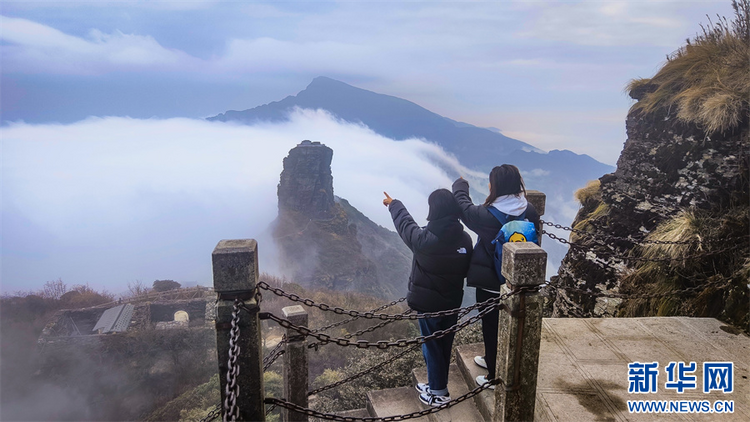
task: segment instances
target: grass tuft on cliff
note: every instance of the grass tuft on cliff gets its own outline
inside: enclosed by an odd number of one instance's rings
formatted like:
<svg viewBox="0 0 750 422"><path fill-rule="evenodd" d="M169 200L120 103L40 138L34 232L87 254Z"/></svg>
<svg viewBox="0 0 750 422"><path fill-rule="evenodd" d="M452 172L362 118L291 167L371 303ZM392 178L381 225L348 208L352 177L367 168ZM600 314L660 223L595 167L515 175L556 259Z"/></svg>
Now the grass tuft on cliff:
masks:
<svg viewBox="0 0 750 422"><path fill-rule="evenodd" d="M734 129L744 121L748 115L750 92L750 0L732 0L735 16L730 23L723 17L714 23L709 18L709 25L701 26L702 32L668 57L665 64L651 80L642 78L631 81L627 88L633 98L640 99L632 108L648 114L663 108L676 113L677 118L684 122L698 124L709 134Z"/></svg>
<svg viewBox="0 0 750 422"><path fill-rule="evenodd" d="M671 258L671 262L646 262L621 280L621 292L627 294L666 294L660 297L628 299L623 301L617 316L629 317L638 316L671 316L684 315L698 317L714 317L750 332L750 295L748 291L748 280L750 276L750 242L746 234L750 231L750 206L744 204L717 212L686 210L663 222L648 236L647 240L669 242L692 242L688 244L646 244L639 249L641 256L653 258ZM689 288L696 288L690 292L669 295Z"/></svg>

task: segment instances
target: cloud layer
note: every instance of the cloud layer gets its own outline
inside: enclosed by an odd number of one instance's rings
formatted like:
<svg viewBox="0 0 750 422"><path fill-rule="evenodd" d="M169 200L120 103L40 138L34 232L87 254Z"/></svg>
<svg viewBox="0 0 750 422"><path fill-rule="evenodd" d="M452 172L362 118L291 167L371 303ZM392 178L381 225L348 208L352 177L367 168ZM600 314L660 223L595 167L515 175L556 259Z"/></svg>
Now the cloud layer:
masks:
<svg viewBox="0 0 750 422"><path fill-rule="evenodd" d="M289 123L246 126L187 119L145 120L122 118L94 118L68 125L39 125L17 124L2 128L2 291L36 289L46 281L61 278L68 284L90 283L118 292L124 290L127 282L139 279L147 283L165 278L211 285L210 251L221 238L259 238L262 258L261 269L272 269L272 247L267 230L277 211L276 191L283 160L289 150L303 139L319 140L333 148L334 191L378 223L391 228L390 218L382 203L383 191L403 200L418 221L425 223L427 195L436 188L449 187L452 181L444 169L474 177L482 177L463 168L437 146L417 140L397 142L382 137L361 126L339 122L323 111L297 110Z"/></svg>

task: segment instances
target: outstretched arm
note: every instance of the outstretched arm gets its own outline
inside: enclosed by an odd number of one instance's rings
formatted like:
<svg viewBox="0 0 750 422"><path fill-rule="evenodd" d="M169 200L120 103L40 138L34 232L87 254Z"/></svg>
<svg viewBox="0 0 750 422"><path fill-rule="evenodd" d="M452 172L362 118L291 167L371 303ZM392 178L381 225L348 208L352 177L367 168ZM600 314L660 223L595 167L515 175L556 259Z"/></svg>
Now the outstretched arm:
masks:
<svg viewBox="0 0 750 422"><path fill-rule="evenodd" d="M482 214L481 205L474 205L469 194L469 182L462 178L459 178L453 183L452 188L453 194L462 211L462 220L469 229L476 231L479 224L479 219Z"/></svg>
<svg viewBox="0 0 750 422"><path fill-rule="evenodd" d="M420 246L424 238L424 229L420 228L418 224L413 219L403 204L398 199L392 199L389 203L388 208L394 222L395 227L399 235L410 250L414 251L420 248Z"/></svg>

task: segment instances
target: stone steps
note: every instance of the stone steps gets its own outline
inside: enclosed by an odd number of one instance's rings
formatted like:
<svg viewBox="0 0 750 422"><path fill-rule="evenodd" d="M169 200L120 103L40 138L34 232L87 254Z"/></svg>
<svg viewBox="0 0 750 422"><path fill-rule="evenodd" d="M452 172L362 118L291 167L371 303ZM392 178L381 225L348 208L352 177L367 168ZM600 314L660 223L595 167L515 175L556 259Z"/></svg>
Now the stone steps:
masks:
<svg viewBox="0 0 750 422"><path fill-rule="evenodd" d="M476 387L477 385L475 380L477 376L483 375L487 375L487 370L476 365L474 361L474 357L484 355L484 347L483 343L475 343L456 347L455 352L457 367L466 385L472 389ZM484 420L491 420L491 416L494 410L494 391L490 389L486 389L474 397L474 404Z"/></svg>
<svg viewBox="0 0 750 422"><path fill-rule="evenodd" d="M472 400L467 400L453 407L428 415L429 422L479 421L483 419ZM471 390L467 385L457 365L451 363L449 370L448 387L452 400L467 393ZM426 368L415 368L412 373L415 383L428 383L427 371ZM429 407L419 402L420 406L424 409Z"/></svg>
<svg viewBox="0 0 750 422"><path fill-rule="evenodd" d="M402 415L422 410L422 405L418 398L418 394L412 385L408 387L401 387L379 390L368 391L367 396L367 409L371 417L383 417L397 415ZM430 422L427 416L412 419L410 420L422 422Z"/></svg>

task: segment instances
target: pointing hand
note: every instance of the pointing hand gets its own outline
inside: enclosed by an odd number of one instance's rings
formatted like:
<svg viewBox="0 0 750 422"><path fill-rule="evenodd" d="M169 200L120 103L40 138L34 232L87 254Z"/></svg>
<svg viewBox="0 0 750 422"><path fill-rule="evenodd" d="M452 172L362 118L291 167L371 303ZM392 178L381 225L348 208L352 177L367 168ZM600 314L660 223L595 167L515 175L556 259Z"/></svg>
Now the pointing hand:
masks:
<svg viewBox="0 0 750 422"><path fill-rule="evenodd" d="M383 192L386 198L382 200L384 201L383 202L384 206L388 207L391 203L394 200L386 193L388 192Z"/></svg>

